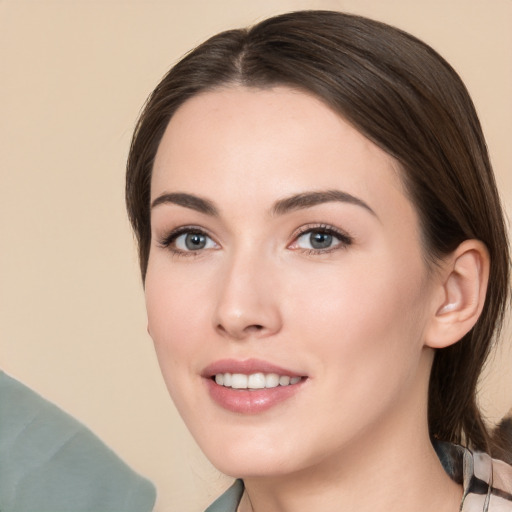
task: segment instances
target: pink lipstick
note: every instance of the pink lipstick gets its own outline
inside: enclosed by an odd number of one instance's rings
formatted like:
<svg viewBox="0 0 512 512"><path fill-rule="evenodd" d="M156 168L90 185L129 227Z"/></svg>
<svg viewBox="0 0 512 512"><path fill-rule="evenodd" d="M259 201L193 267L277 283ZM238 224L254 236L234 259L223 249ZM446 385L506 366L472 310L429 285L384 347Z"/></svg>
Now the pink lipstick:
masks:
<svg viewBox="0 0 512 512"><path fill-rule="evenodd" d="M258 414L271 408L292 396L300 390L307 377L292 370L281 367L268 362L255 359L239 361L231 359L216 361L204 369L202 374L210 396L218 405L232 412L244 414Z"/></svg>

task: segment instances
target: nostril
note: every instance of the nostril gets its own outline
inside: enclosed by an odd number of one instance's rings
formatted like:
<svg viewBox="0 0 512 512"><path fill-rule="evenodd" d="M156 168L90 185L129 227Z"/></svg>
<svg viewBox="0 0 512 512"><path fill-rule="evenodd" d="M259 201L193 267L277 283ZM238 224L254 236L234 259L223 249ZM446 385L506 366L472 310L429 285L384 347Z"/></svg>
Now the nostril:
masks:
<svg viewBox="0 0 512 512"><path fill-rule="evenodd" d="M252 324L254 325L247 326L245 329L245 331L251 332L258 332L262 330L263 330L264 327L262 325L256 324Z"/></svg>

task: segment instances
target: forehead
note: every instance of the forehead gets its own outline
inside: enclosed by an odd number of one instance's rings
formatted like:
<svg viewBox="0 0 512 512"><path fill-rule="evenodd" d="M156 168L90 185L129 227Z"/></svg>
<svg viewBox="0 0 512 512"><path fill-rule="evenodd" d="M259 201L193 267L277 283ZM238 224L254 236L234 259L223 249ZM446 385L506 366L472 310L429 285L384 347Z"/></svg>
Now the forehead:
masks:
<svg viewBox="0 0 512 512"><path fill-rule="evenodd" d="M213 192L238 195L244 191L265 191L271 195L282 190L286 181L290 193L313 189L338 188L361 195L368 195L370 189L393 188L394 192L403 195L398 164L394 159L366 138L321 100L307 93L286 87L262 89L233 86L202 93L186 101L173 116L166 130L156 155L152 181L152 200L159 192L176 190Z"/></svg>

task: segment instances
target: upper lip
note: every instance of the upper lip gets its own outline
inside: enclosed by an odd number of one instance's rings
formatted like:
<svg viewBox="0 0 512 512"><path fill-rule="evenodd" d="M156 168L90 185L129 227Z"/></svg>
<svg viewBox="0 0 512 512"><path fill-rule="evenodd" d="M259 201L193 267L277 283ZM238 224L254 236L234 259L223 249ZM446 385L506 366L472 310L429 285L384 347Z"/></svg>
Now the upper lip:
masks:
<svg viewBox="0 0 512 512"><path fill-rule="evenodd" d="M209 378L217 374L226 373L234 373L250 375L256 373L274 373L281 376L302 377L305 375L263 360L255 359L236 360L234 359L225 359L221 360L218 360L204 368L201 376Z"/></svg>

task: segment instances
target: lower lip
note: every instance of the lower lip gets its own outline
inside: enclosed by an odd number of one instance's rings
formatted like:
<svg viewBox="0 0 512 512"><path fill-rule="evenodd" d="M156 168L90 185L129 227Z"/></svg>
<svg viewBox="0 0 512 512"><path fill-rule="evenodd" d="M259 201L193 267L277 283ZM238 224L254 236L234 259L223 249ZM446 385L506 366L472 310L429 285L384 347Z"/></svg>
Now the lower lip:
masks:
<svg viewBox="0 0 512 512"><path fill-rule="evenodd" d="M273 388L269 388L253 390L243 390L230 388L216 384L214 380L210 378L205 379L211 398L219 405L225 409L232 412L244 414L257 414L266 411L291 397L302 388L303 380L296 384L285 386L278 386Z"/></svg>

